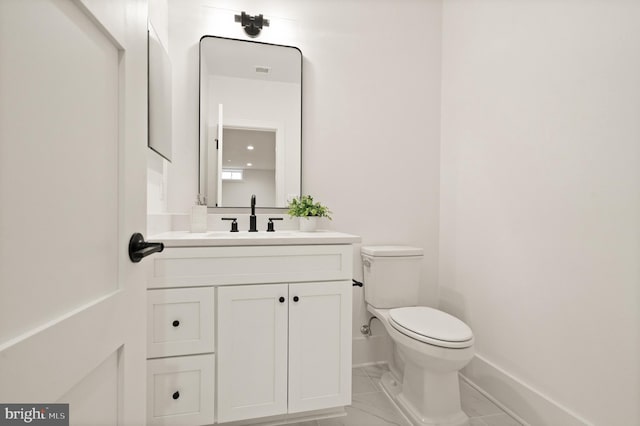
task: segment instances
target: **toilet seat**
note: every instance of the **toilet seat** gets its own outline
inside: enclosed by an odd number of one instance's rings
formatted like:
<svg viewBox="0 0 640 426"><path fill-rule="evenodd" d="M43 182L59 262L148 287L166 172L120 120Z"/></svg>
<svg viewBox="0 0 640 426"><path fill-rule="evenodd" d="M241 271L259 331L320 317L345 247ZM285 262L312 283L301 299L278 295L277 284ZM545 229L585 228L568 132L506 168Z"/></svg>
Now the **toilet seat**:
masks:
<svg viewBox="0 0 640 426"><path fill-rule="evenodd" d="M407 336L425 343L440 347L457 349L470 347L473 343L473 334L470 328L462 321L444 312L428 307L404 307L389 310L389 314L390 324L401 333Z"/></svg>

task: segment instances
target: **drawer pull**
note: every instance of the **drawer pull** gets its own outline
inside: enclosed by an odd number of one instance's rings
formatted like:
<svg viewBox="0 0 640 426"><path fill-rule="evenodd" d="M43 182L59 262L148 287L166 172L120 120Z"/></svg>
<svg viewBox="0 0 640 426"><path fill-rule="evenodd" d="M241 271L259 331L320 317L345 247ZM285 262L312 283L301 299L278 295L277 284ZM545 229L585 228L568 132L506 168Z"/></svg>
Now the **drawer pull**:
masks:
<svg viewBox="0 0 640 426"><path fill-rule="evenodd" d="M180 321L176 320L175 319L172 323L173 327L178 327L180 325Z"/></svg>
<svg viewBox="0 0 640 426"><path fill-rule="evenodd" d="M299 297L298 296L294 296L293 299L294 302L298 302L299 301Z"/></svg>
<svg viewBox="0 0 640 426"><path fill-rule="evenodd" d="M179 391L177 391L173 393L172 397L175 401L176 400L180 397L180 395Z"/></svg>
<svg viewBox="0 0 640 426"><path fill-rule="evenodd" d="M280 303L284 303L285 302L285 298L284 297L280 297L279 300Z"/></svg>

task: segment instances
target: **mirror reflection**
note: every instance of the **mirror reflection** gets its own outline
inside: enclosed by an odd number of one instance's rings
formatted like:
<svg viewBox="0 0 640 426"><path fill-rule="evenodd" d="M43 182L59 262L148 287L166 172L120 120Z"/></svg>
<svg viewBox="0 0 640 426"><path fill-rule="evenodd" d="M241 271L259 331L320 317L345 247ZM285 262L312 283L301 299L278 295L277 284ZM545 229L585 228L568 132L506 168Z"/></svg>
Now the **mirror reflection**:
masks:
<svg viewBox="0 0 640 426"><path fill-rule="evenodd" d="M301 95L302 55L298 48L210 36L203 36L200 42L200 193L205 195L208 207L246 207L252 194L256 195L258 207L286 207L288 199L301 195Z"/></svg>

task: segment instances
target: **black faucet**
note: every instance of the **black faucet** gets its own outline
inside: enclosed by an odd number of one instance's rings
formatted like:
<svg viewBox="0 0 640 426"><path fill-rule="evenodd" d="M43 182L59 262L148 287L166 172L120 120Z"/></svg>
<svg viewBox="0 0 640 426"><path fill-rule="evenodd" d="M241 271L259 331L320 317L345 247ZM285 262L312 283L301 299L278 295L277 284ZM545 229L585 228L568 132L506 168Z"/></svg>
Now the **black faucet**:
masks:
<svg viewBox="0 0 640 426"><path fill-rule="evenodd" d="M251 208L250 223L250 227L249 232L257 232L257 219L255 213L256 195L255 197L255 194L251 196Z"/></svg>

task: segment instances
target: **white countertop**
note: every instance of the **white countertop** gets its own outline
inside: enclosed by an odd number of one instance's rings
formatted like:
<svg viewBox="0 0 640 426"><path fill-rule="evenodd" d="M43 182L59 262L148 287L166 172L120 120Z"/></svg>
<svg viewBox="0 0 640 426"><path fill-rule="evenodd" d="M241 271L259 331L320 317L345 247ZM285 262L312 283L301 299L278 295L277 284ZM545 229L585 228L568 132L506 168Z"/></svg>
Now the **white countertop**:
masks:
<svg viewBox="0 0 640 426"><path fill-rule="evenodd" d="M152 235L146 240L164 243L165 247L200 247L223 246L258 246L281 245L310 245L333 244L351 244L361 242L361 237L354 235L331 231L302 232L295 230L284 230L272 232L261 231L252 233L245 231L233 233L226 231L215 231L200 233L193 233L186 231L173 231Z"/></svg>

